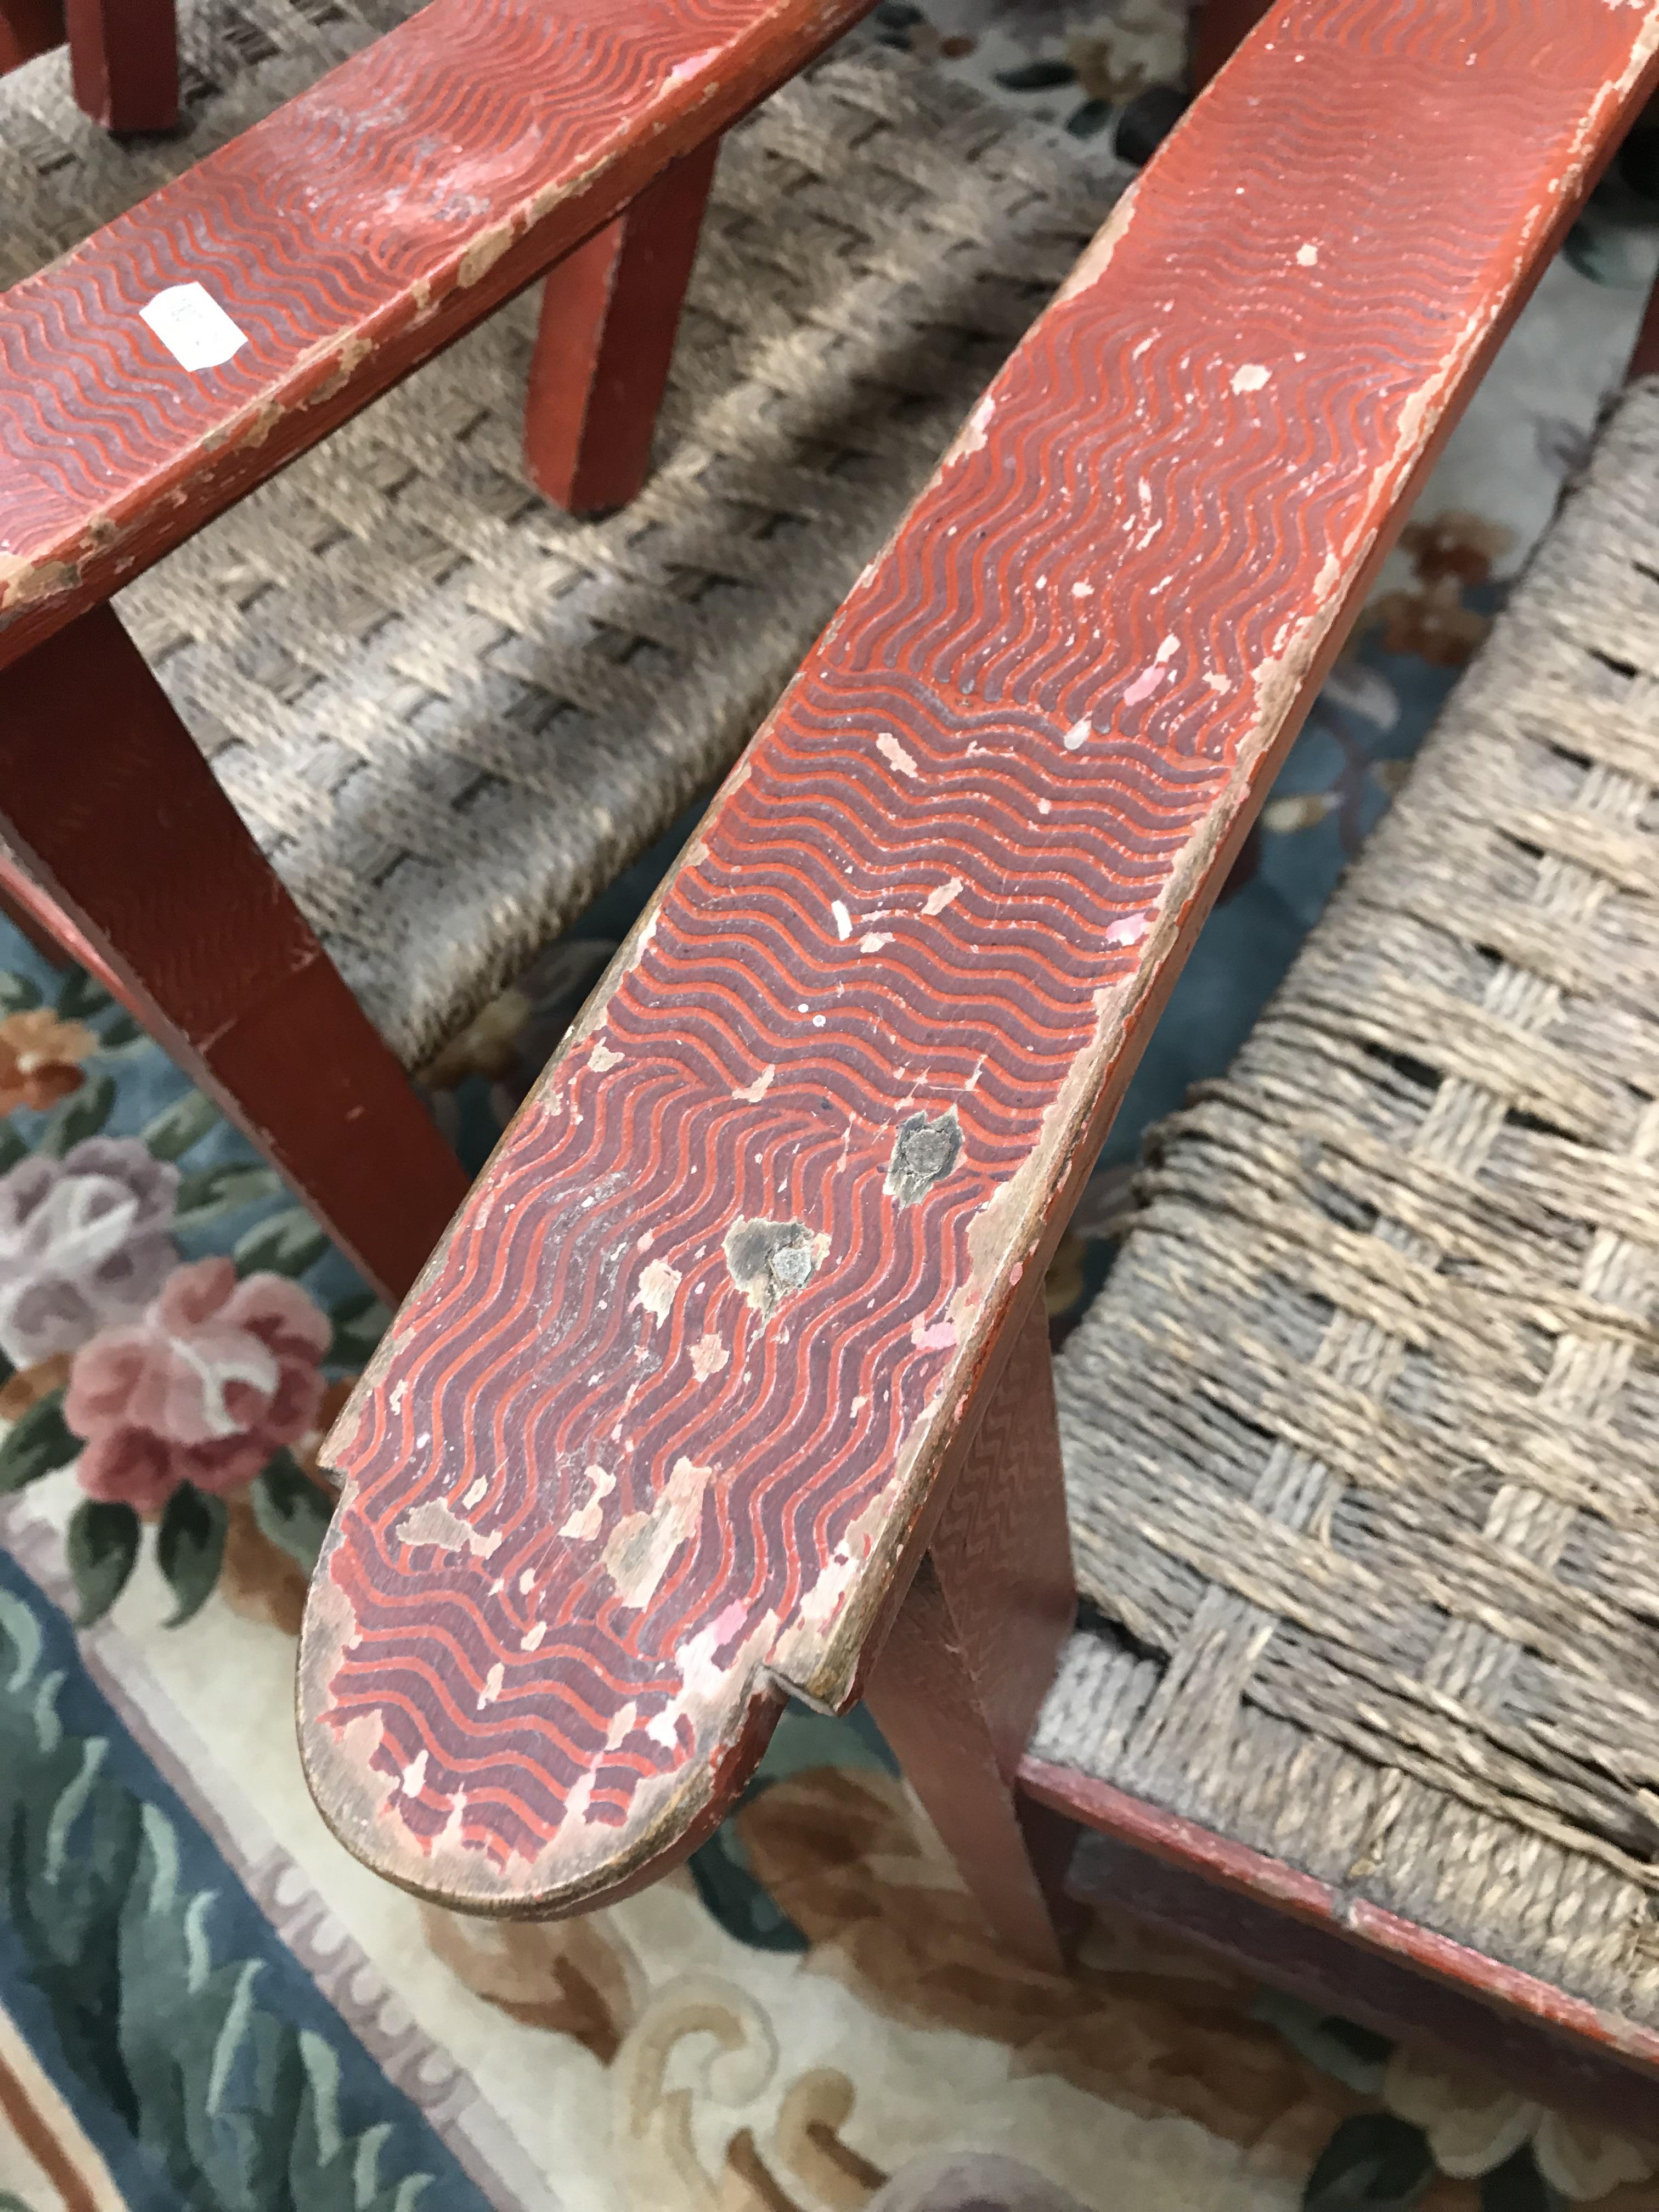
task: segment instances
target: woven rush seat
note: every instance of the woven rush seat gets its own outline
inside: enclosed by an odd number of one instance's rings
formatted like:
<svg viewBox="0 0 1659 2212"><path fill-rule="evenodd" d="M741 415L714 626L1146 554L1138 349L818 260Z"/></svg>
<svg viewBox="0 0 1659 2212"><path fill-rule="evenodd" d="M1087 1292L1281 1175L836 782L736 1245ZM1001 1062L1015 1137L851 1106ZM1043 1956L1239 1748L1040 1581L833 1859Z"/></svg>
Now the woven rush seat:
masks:
<svg viewBox="0 0 1659 2212"><path fill-rule="evenodd" d="M1097 227L1111 192L978 100L889 53L839 56L774 97L724 146L647 490L623 513L575 522L540 498L522 474L520 439L537 301L512 304L124 592L116 607L258 839L388 1044L417 1069L728 765L922 482L982 388Z"/></svg>
<svg viewBox="0 0 1659 2212"><path fill-rule="evenodd" d="M72 99L69 52L61 46L0 78L0 289L35 272L308 86L416 10L420 0L177 0L181 126L165 135L117 138L85 115Z"/></svg>
<svg viewBox="0 0 1659 2212"><path fill-rule="evenodd" d="M1398 801L1229 1073L1153 1134L1136 1212L1107 1288L1056 1364L1078 1578L1093 1608L1068 1648L1031 1746L1036 1756L1111 1784L1616 2014L1659 2023L1659 380L1625 397L1488 645L1459 687Z"/></svg>

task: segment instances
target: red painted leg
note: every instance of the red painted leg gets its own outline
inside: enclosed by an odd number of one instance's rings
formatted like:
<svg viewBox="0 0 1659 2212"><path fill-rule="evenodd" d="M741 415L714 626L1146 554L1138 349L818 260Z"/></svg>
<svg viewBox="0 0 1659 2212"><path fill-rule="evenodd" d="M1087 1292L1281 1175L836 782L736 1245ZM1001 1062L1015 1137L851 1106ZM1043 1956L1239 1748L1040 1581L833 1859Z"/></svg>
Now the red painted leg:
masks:
<svg viewBox="0 0 1659 2212"><path fill-rule="evenodd" d="M1076 1830L1069 1821L1014 1792L1017 1768L1076 1611L1046 1320L1040 1303L1024 1324L866 1694L873 1716L1001 1941L1036 1966L1060 1972L1078 1914L1060 1890Z"/></svg>
<svg viewBox="0 0 1659 2212"><path fill-rule="evenodd" d="M58 0L0 0L0 75L62 43L64 36L62 11Z"/></svg>
<svg viewBox="0 0 1659 2212"><path fill-rule="evenodd" d="M64 0L76 103L91 118L115 133L171 130L179 121L177 42L173 0Z"/></svg>
<svg viewBox="0 0 1659 2212"><path fill-rule="evenodd" d="M648 474L653 433L671 364L675 337L718 150L718 140L680 159L611 222L553 270L545 280L538 342L530 376L525 437L528 473L550 499L575 514L598 514L624 505L640 491Z"/></svg>
<svg viewBox="0 0 1659 2212"><path fill-rule="evenodd" d="M408 1288L467 1187L463 1170L249 833L112 609L100 605L6 671L0 681L0 838L157 1041L252 1139L381 1292L396 1303Z"/></svg>
<svg viewBox="0 0 1659 2212"><path fill-rule="evenodd" d="M1275 0L1200 0L1193 19L1190 74L1193 92L1200 92L1224 64L1241 41L1267 14Z"/></svg>

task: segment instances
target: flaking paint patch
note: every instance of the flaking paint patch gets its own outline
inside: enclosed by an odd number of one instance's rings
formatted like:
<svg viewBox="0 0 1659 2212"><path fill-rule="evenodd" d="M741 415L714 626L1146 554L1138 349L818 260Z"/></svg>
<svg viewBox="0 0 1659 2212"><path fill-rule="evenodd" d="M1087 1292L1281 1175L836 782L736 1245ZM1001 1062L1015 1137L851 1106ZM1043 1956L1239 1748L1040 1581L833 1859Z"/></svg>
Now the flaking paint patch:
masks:
<svg viewBox="0 0 1659 2212"><path fill-rule="evenodd" d="M26 605L57 593L76 588L79 582L79 569L74 563L61 562L33 562L15 556L0 556L0 610Z"/></svg>
<svg viewBox="0 0 1659 2212"><path fill-rule="evenodd" d="M922 912L928 916L936 916L951 903L960 894L963 888L963 879L953 875L943 884L936 888L923 902Z"/></svg>
<svg viewBox="0 0 1659 2212"><path fill-rule="evenodd" d="M635 1303L651 1314L658 1323L665 1318L671 1309L675 1293L682 1279L680 1272L660 1259L650 1262L642 1271Z"/></svg>
<svg viewBox="0 0 1659 2212"><path fill-rule="evenodd" d="M1236 393L1248 393L1263 388L1270 380L1271 371L1263 364L1248 363L1240 366L1236 371L1231 381L1231 389Z"/></svg>
<svg viewBox="0 0 1659 2212"><path fill-rule="evenodd" d="M729 1364L730 1353L726 1345L711 1332L705 1332L692 1347L690 1354L695 1378L701 1383L723 1370Z"/></svg>
<svg viewBox="0 0 1659 2212"><path fill-rule="evenodd" d="M891 732L882 732L877 739L877 748L897 772L912 780L920 773L915 758Z"/></svg>
<svg viewBox="0 0 1659 2212"><path fill-rule="evenodd" d="M477 1709L482 1710L499 1698L504 1684L504 1663L497 1660L489 1669L484 1684L476 1700Z"/></svg>
<svg viewBox="0 0 1659 2212"><path fill-rule="evenodd" d="M602 1466L592 1462L584 1468L584 1477L589 1486L582 1504L568 1516L558 1532L562 1538L573 1541L594 1541L602 1532L604 1503L616 1490L616 1478Z"/></svg>
<svg viewBox="0 0 1659 2212"><path fill-rule="evenodd" d="M514 241L514 231L511 222L493 227L480 234L465 250L458 269L457 283L461 289L468 289L483 277L507 252Z"/></svg>
<svg viewBox="0 0 1659 2212"><path fill-rule="evenodd" d="M500 1531L486 1538L457 1514L442 1499L427 1499L406 1512L393 1532L397 1540L412 1545L432 1544L448 1553L465 1549L475 1556L488 1559L502 1541Z"/></svg>
<svg viewBox="0 0 1659 2212"><path fill-rule="evenodd" d="M815 1235L799 1222L740 1218L732 1222L723 1240L723 1251L732 1279L743 1292L750 1308L768 1320L784 1301L804 1286L828 1249L828 1237L821 1232Z"/></svg>
<svg viewBox="0 0 1659 2212"><path fill-rule="evenodd" d="M758 1103L770 1087L775 1078L776 1072L775 1066L770 1064L749 1085L734 1090L732 1097L750 1103Z"/></svg>
<svg viewBox="0 0 1659 2212"><path fill-rule="evenodd" d="M987 392L974 408L962 433L947 456L947 462L963 459L982 449L988 441L990 425L994 416L996 402L994 392Z"/></svg>
<svg viewBox="0 0 1659 2212"><path fill-rule="evenodd" d="M1050 311L1050 314L1095 285L1105 274L1118 247L1133 220L1139 183L1139 177L1124 193L1058 292Z"/></svg>
<svg viewBox="0 0 1659 2212"><path fill-rule="evenodd" d="M695 1538L713 1470L683 1455L675 1462L666 1485L648 1511L628 1515L618 1523L605 1547L604 1565L624 1604L641 1607L651 1601L680 1548Z"/></svg>

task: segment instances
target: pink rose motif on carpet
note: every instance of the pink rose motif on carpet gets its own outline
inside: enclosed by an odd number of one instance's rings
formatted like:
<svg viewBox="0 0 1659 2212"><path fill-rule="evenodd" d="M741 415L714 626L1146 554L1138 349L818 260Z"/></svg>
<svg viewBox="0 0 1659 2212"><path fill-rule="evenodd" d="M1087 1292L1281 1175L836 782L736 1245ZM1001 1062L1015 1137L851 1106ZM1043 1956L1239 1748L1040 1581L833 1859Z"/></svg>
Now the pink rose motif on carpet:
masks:
<svg viewBox="0 0 1659 2212"><path fill-rule="evenodd" d="M178 1169L157 1158L137 1139L90 1137L72 1146L60 1161L37 1153L0 1176L0 1350L19 1370L77 1349L100 1329L141 1314L177 1264L178 1254L169 1232L179 1179Z"/></svg>
<svg viewBox="0 0 1659 2212"><path fill-rule="evenodd" d="M139 1322L105 1329L82 1347L74 1359L64 1411L67 1427L88 1443L76 1465L81 1485L94 1498L131 1505L141 1516L155 1513L185 1481L204 1492L226 1494L254 1480L278 1449L296 1443L317 1425L325 1386L319 1366L331 1336L330 1322L301 1288L283 1278L260 1273L239 1281L229 1259L210 1257L176 1269Z"/></svg>

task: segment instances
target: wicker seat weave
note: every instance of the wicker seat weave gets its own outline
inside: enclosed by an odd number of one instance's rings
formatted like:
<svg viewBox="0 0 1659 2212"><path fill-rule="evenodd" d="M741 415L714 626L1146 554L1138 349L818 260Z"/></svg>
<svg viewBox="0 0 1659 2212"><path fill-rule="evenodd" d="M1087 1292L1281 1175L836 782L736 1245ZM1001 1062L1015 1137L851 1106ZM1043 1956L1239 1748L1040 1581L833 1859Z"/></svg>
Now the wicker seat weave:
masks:
<svg viewBox="0 0 1659 2212"><path fill-rule="evenodd" d="M575 522L542 500L521 473L522 414L538 295L514 302L122 592L116 606L264 850L384 1036L409 1066L418 1068L731 763L831 612L902 514L977 397L1102 219L1112 191L979 100L890 52L842 54L777 94L724 145L647 490L623 514ZM0 82L0 140L27 116L86 168L80 230L112 211L121 155L69 106L59 56ZM237 0L251 52L301 24L312 37L252 65L266 106L279 76L315 72L324 45L362 42L369 17L319 7L315 33L298 13ZM34 157L30 236L68 240L66 159ZM226 90L210 99L212 136L247 119L252 95Z"/></svg>
<svg viewBox="0 0 1659 2212"><path fill-rule="evenodd" d="M1070 1645L1032 1747L1618 2013L1659 2020L1659 380L1626 395L1486 647L1453 696L1407 785L1228 1074L1153 1133L1137 1213L1105 1291L1058 1362L1060 1413L1079 1582L1098 1612Z"/></svg>

